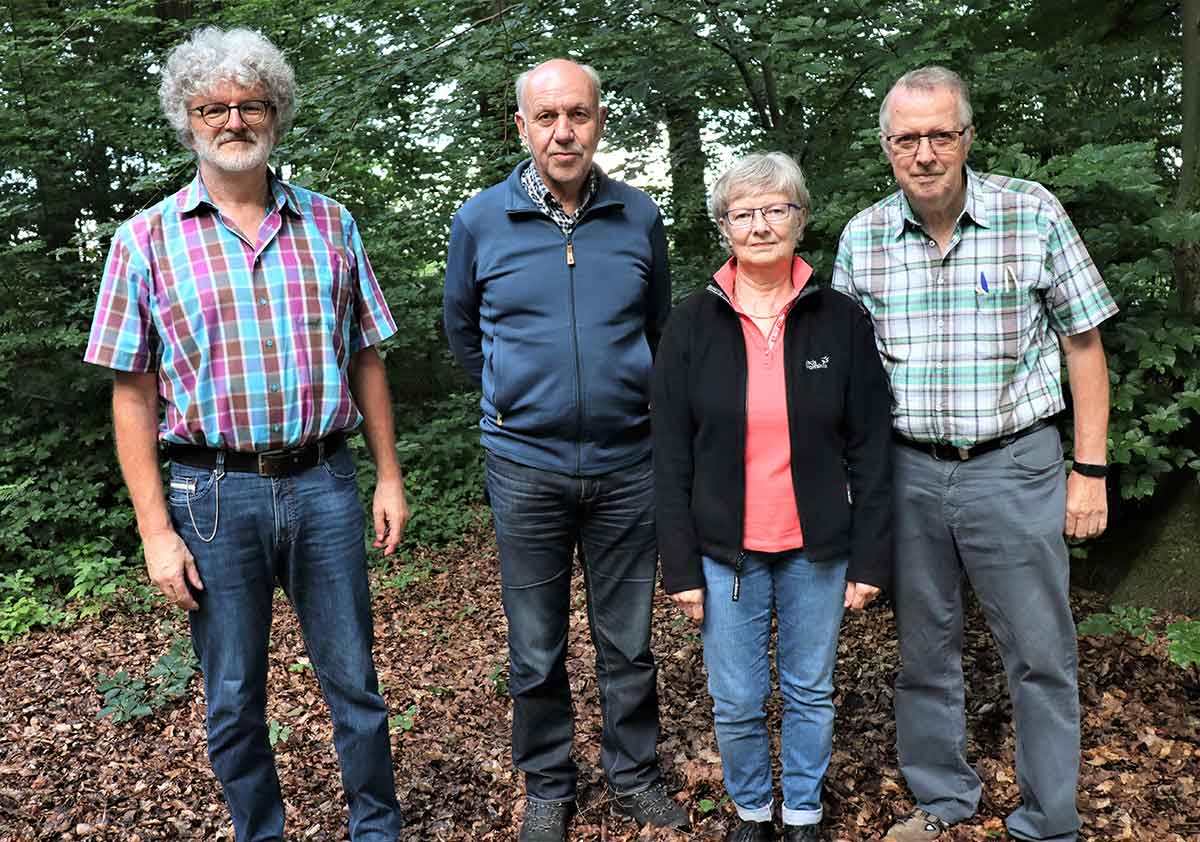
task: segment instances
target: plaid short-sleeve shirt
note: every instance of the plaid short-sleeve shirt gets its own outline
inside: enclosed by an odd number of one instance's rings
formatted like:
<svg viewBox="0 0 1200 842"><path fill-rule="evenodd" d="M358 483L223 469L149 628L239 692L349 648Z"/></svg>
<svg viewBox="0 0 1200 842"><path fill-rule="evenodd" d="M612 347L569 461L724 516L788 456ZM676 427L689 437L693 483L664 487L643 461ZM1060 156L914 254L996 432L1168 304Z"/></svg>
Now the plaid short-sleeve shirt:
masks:
<svg viewBox="0 0 1200 842"><path fill-rule="evenodd" d="M1056 197L1038 183L988 174L978 175L967 168L965 204L946 254L942 255L900 190L855 216L842 233L832 281L834 287L858 299L873 318L879 347L895 398L894 426L898 433L913 440L968 447L1018 431L1064 409L1059 337L1091 330L1118 310L1079 236Z"/></svg>
<svg viewBox="0 0 1200 842"><path fill-rule="evenodd" d="M349 356L392 335L396 328L375 278L351 213L335 201L270 177L272 202L252 244L238 234L214 206L198 174L187 187L121 226L112 241L84 361L125 372L156 372L165 411L159 434L161 440L243 451L294 447L362 423L348 384Z"/></svg>

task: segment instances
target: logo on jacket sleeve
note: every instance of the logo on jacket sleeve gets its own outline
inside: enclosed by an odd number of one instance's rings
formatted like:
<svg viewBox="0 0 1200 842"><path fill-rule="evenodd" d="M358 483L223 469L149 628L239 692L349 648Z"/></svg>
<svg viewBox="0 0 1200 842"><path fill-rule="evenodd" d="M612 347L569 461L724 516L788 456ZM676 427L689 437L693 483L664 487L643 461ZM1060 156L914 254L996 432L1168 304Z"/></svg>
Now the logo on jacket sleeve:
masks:
<svg viewBox="0 0 1200 842"><path fill-rule="evenodd" d="M806 360L805 365L808 370L828 369L830 357L826 355L821 357L819 360L814 359Z"/></svg>

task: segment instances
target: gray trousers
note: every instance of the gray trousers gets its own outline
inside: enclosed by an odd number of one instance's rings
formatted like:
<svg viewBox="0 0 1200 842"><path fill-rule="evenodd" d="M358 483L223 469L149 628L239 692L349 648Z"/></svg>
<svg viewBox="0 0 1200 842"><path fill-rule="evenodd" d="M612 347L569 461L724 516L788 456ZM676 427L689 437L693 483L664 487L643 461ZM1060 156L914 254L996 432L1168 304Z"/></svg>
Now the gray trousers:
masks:
<svg viewBox="0 0 1200 842"><path fill-rule="evenodd" d="M895 606L903 665L896 681L895 704L900 768L919 806L952 824L974 815L981 793L981 782L964 755L966 736L962 663L963 573L975 591L1002 656L1014 712L1017 779L1023 803L1005 820L1010 833L1020 840L1074 840L1080 824L1075 802L1079 762L1079 704L1076 675L1076 632L1068 600L1068 556L1063 534L1065 511L1065 474L1058 430L1048 427L966 462L942 461L905 445L896 445L894 478L896 551Z"/></svg>

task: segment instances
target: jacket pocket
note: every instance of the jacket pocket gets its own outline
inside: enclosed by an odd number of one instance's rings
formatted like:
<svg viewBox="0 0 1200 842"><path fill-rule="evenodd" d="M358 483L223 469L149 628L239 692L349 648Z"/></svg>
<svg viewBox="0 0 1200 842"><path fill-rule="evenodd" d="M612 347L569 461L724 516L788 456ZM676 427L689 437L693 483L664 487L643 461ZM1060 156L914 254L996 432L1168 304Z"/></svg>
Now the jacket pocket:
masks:
<svg viewBox="0 0 1200 842"><path fill-rule="evenodd" d="M491 375L492 387L491 402L496 414L496 422L499 427L503 422L503 414L508 408L507 402L503 402L501 385L502 357L502 342L498 335L493 338L491 353Z"/></svg>

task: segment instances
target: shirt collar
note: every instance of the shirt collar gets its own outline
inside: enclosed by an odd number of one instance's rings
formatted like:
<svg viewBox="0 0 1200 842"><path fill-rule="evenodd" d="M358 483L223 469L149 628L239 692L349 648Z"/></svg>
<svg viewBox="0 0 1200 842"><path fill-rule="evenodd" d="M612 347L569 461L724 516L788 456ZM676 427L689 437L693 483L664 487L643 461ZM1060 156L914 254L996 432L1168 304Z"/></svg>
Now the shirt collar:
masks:
<svg viewBox="0 0 1200 842"><path fill-rule="evenodd" d="M965 188L964 206L958 218L959 225L965 217L982 228L990 228L991 224L981 180L970 167L964 166ZM898 190L900 215L894 231L894 238L898 238L909 228L923 229L923 224L913 210L904 192Z"/></svg>
<svg viewBox="0 0 1200 842"><path fill-rule="evenodd" d="M546 185L531 159L522 174L522 183L530 196L535 202L548 205L552 203L561 209L561 204ZM576 213L585 208L591 201L596 192L598 178L595 165L593 164L582 190Z"/></svg>
<svg viewBox="0 0 1200 842"><path fill-rule="evenodd" d="M203 204L211 208L216 207L202 179L199 167L188 186L176 194L176 207L181 214L189 214L194 212ZM269 211L281 211L285 209L295 216L302 217L302 212L294 192L289 185L277 178L273 171L268 170L268 179L272 197L272 206Z"/></svg>

